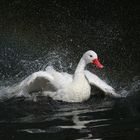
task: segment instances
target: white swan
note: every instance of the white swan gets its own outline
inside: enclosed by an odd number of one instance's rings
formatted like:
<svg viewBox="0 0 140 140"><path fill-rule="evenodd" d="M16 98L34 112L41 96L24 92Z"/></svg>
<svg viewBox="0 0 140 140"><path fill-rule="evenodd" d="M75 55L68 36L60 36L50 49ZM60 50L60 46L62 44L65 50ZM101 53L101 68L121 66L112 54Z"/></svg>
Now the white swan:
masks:
<svg viewBox="0 0 140 140"><path fill-rule="evenodd" d="M49 96L55 100L60 100L68 102L81 102L86 100L90 97L91 91L91 86L89 85L93 85L97 87L103 91L106 95L109 95L115 97L122 97L118 94L116 94L114 89L94 74L85 69L86 65L90 63L94 64L98 68L103 68L103 66L99 61L97 55L94 51L90 50L83 54L73 76L67 73L61 73L53 69L53 67L49 66L46 69L46 71L39 71L34 73L21 82L19 86L21 90L19 94L20 95L24 95L24 94L33 92L38 91L42 91L42 95Z"/></svg>

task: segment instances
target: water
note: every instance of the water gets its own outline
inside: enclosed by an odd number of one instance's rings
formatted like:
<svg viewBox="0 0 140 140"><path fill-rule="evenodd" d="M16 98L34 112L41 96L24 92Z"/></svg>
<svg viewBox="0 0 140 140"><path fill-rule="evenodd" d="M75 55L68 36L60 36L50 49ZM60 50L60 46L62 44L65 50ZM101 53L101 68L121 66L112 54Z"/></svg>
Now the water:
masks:
<svg viewBox="0 0 140 140"><path fill-rule="evenodd" d="M89 65L88 69L101 77L114 87L119 94L127 95L127 97L123 99L113 99L102 96L102 92L92 87L92 94L96 93L98 95L92 95L88 101L81 103L69 103L54 101L47 97L38 97L37 100L29 100L21 97L17 98L11 98L7 100L0 100L0 139L19 139L23 138L38 139L102 139L140 139L140 105L139 101L140 97L140 93L139 56L140 51L139 46L139 37L138 8L139 8L137 3L128 1L127 2L115 1L114 2L101 0L85 2L80 2L72 0L65 3L65 2L53 0L45 2L30 1L26 2L14 0L10 2L1 2L0 15L1 16L0 23L0 95L3 95L3 89L16 85L32 73L39 70L44 70L49 65L53 65L58 70L73 73L80 58L85 51L92 49L98 53L101 61L105 67L103 70L98 70L93 66Z"/></svg>

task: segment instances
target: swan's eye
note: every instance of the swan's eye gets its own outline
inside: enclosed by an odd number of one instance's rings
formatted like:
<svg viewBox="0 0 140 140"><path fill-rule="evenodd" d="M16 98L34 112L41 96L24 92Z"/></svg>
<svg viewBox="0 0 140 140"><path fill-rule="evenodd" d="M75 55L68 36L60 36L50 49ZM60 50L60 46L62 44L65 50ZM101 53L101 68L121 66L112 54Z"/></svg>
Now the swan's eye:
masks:
<svg viewBox="0 0 140 140"><path fill-rule="evenodd" d="M91 54L90 57L93 57Z"/></svg>

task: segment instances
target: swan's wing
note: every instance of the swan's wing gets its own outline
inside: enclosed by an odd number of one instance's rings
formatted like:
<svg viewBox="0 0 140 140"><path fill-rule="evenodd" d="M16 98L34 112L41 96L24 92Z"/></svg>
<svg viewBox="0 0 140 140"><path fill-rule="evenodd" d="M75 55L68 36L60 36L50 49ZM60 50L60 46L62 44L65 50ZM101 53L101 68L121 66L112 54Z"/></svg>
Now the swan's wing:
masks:
<svg viewBox="0 0 140 140"><path fill-rule="evenodd" d="M95 86L102 90L105 94L113 97L119 97L117 98L121 97L121 95L116 93L115 92L114 88L113 88L104 81L99 78L99 77L92 73L87 70L85 70L85 75L88 80L90 84Z"/></svg>
<svg viewBox="0 0 140 140"><path fill-rule="evenodd" d="M21 90L21 93L27 93L25 92L29 93L38 91L42 91L47 90L52 91L56 90L55 86L50 82L54 80L54 79L50 74L44 71L39 71L37 72L36 72L27 77L26 79L21 82L19 86Z"/></svg>
<svg viewBox="0 0 140 140"><path fill-rule="evenodd" d="M55 80L51 80L51 83L58 89L59 89L66 87L71 81L72 83L73 76L72 75L65 72L59 72L55 70L52 66L48 66L46 69L46 72L50 74L54 79Z"/></svg>

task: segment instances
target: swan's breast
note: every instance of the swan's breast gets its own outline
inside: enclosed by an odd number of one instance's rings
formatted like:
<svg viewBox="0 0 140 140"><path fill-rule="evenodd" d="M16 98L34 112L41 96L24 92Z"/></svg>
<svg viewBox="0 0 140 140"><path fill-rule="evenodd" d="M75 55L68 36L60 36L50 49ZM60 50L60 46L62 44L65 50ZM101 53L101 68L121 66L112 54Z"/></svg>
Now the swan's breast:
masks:
<svg viewBox="0 0 140 140"><path fill-rule="evenodd" d="M71 98L74 98L74 100L79 102L82 101L87 100L90 96L91 87L90 86L86 78L84 77L83 79L82 77L78 79L78 82L77 80L72 83L69 88L68 88L70 92Z"/></svg>

